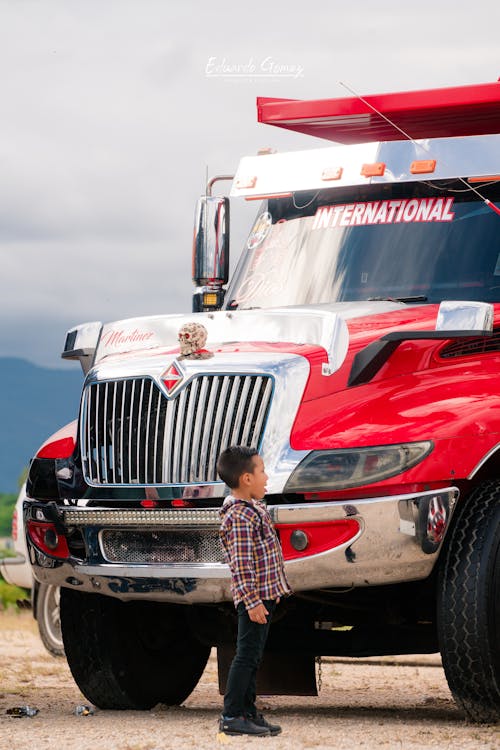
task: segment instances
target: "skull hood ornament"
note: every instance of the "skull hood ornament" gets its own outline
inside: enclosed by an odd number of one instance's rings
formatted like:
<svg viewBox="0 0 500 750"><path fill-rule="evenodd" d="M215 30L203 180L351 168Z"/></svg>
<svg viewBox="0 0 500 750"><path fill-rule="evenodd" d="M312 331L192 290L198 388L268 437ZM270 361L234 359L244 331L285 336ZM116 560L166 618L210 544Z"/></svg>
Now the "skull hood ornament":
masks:
<svg viewBox="0 0 500 750"><path fill-rule="evenodd" d="M199 323L192 322L184 324L180 329L178 336L180 347L180 353L179 360L186 359L207 359L213 357L213 353L208 350L204 349L208 335L205 327Z"/></svg>

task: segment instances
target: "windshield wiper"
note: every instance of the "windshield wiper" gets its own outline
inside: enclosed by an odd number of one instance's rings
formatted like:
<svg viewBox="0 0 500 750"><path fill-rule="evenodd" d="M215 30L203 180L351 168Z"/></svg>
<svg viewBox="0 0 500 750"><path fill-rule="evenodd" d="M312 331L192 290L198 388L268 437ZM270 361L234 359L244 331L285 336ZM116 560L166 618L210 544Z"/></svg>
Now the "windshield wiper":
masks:
<svg viewBox="0 0 500 750"><path fill-rule="evenodd" d="M424 302L428 301L428 297L423 295L417 295L419 296L395 297L390 297L376 296L367 298L367 301L395 301L405 303L420 302Z"/></svg>

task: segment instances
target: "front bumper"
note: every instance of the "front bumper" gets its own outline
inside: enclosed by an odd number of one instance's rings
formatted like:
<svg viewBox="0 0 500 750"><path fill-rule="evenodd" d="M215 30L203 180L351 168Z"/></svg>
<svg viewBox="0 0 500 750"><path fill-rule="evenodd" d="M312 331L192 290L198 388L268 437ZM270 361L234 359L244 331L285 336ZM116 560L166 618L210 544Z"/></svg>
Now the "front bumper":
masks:
<svg viewBox="0 0 500 750"><path fill-rule="evenodd" d="M430 574L436 561L459 495L457 487L414 494L361 499L349 503L333 502L269 506L275 525L280 526L334 521L353 517L359 524L359 533L347 543L317 554L303 556L285 563L287 575L293 590L297 592L322 588L337 589L393 584L423 579ZM37 581L116 597L123 600L140 599L182 603L213 603L231 600L229 567L221 562L158 563L110 562L103 553L103 532L131 529L137 539L141 531L200 528L200 524L214 533L218 526L218 510L135 510L63 506L59 511L59 522L63 529L81 529L85 542L86 560L74 557L61 561L40 551L28 536L29 555ZM49 519L46 505L28 500L24 507L25 521Z"/></svg>

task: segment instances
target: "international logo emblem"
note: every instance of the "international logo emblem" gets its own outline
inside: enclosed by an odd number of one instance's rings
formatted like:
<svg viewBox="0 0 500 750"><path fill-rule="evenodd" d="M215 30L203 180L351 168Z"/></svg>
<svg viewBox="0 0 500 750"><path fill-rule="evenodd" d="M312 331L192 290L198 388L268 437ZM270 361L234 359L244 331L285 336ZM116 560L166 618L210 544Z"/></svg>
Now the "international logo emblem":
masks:
<svg viewBox="0 0 500 750"><path fill-rule="evenodd" d="M162 376L162 380L166 387L169 393L176 387L183 378L183 374L174 361L165 372Z"/></svg>

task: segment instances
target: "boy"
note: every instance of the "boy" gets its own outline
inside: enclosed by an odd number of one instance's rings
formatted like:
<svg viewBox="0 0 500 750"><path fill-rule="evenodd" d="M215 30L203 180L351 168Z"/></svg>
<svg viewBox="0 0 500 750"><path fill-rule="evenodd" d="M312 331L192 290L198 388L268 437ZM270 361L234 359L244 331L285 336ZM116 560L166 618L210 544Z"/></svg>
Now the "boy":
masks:
<svg viewBox="0 0 500 750"><path fill-rule="evenodd" d="M231 591L238 618L238 631L236 653L229 670L223 712L219 724L220 731L229 735L241 735L266 736L280 734L281 727L270 724L256 711L256 675L263 653L273 612L281 597L291 593L285 574L280 544L267 509L261 501L265 497L267 479L263 461L257 451L248 447L234 446L222 451L217 463L218 474L232 492L224 501L220 512L221 518L220 535L226 558L231 570Z"/></svg>

